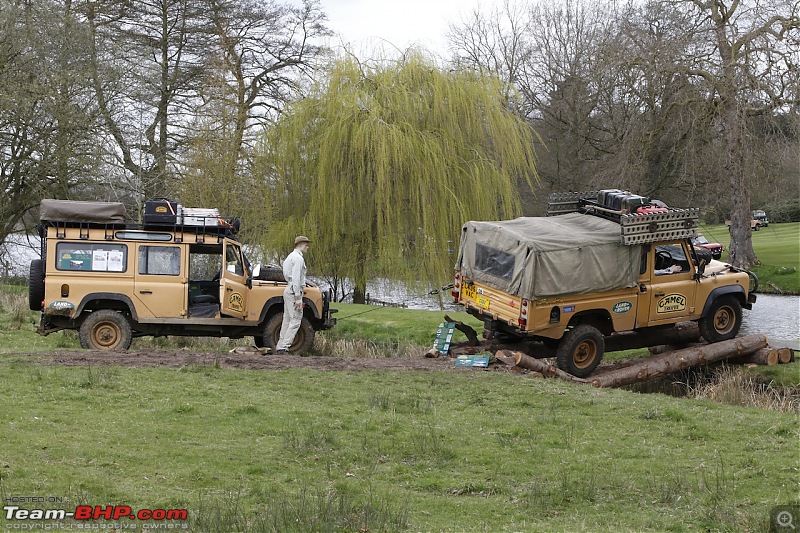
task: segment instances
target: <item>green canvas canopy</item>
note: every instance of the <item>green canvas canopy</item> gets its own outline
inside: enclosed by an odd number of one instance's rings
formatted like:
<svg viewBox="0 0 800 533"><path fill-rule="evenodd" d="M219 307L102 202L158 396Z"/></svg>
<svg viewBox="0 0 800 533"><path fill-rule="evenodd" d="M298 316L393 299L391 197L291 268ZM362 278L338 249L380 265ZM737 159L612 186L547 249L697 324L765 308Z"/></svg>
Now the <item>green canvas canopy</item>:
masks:
<svg viewBox="0 0 800 533"><path fill-rule="evenodd" d="M572 213L553 217L524 217L506 221L470 221L463 226L457 266L464 279L472 279L526 299L539 299L571 294L581 294L633 287L637 286L642 249L640 245L623 245L619 223L586 214Z"/></svg>

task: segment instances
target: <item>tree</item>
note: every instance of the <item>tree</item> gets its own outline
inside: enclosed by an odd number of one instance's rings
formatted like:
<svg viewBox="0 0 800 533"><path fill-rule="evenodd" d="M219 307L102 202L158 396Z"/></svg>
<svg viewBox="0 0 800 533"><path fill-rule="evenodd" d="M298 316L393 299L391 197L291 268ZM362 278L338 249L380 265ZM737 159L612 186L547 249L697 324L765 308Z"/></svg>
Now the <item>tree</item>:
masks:
<svg viewBox="0 0 800 533"><path fill-rule="evenodd" d="M0 91L0 189L2 193L0 204L0 244L11 231L19 230L27 212L36 207L42 197L76 198L92 178L100 160L97 149L98 117L88 84L88 32L75 18L70 0L43 0L39 2L0 2L0 72L4 81Z"/></svg>
<svg viewBox="0 0 800 533"><path fill-rule="evenodd" d="M351 277L355 284L354 301L363 301L367 280L371 275L422 283L451 279L462 224L469 219L513 218L521 209L513 183L519 178L530 181L536 177L532 130L509 110L502 81L470 71L442 71L415 52L393 64L369 67L350 57L335 63L325 81L317 84L306 98L292 103L264 140L263 169L273 191L271 212L275 217L267 244L274 249L287 249L294 234L304 232L313 238L311 263L325 274Z"/></svg>
<svg viewBox="0 0 800 533"><path fill-rule="evenodd" d="M187 115L192 99L196 98L197 82L202 71L202 62L209 35L208 20L204 17L206 5L200 0L84 0L79 7L91 31L91 74L96 100L114 144L117 161L133 179L129 189L138 199L165 195L175 188L175 155L184 141Z"/></svg>
<svg viewBox="0 0 800 533"><path fill-rule="evenodd" d="M752 115L769 113L783 107L800 105L797 58L800 53L800 8L796 2L779 1L766 4L736 0L672 0L672 4L680 8L688 5L694 8L697 18L695 34L709 52L695 56L693 65L687 65L687 73L703 80L715 97L716 112L725 147L724 170L729 179L731 194L731 241L729 249L729 262L738 267L746 268L758 262L753 249L750 229L751 211L751 175L748 167L747 118Z"/></svg>
<svg viewBox="0 0 800 533"><path fill-rule="evenodd" d="M212 202L224 212L245 217L244 231L252 234L265 229L260 224L261 186L253 173L253 149L256 139L256 131L274 120L285 102L300 96L300 88L327 50L319 45L319 38L328 34L323 15L316 2L305 2L301 7L289 4L251 0L210 0L209 16L211 29L210 43L199 93L199 101L182 161L182 180L180 197L185 205L207 205Z"/></svg>

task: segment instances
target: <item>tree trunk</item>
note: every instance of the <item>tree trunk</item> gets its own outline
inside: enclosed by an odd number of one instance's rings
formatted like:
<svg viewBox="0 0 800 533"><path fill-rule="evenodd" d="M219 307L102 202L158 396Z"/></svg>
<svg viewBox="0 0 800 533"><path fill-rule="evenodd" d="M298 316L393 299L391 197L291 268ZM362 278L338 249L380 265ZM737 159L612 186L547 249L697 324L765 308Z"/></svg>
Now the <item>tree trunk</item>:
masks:
<svg viewBox="0 0 800 533"><path fill-rule="evenodd" d="M545 376L557 377L567 381L586 384L590 382L584 379L579 378L561 370L556 367L517 351L499 350L494 356L508 363L510 363L513 359L515 366L540 373Z"/></svg>
<svg viewBox="0 0 800 533"><path fill-rule="evenodd" d="M791 348L785 347L787 348L782 348L778 349L778 358L780 364L785 364L789 363L794 362L795 358L794 356L794 352Z"/></svg>
<svg viewBox="0 0 800 533"><path fill-rule="evenodd" d="M752 364L772 366L778 364L779 360L779 356L778 351L769 347L764 347L750 354L729 359L729 362L733 364Z"/></svg>
<svg viewBox="0 0 800 533"><path fill-rule="evenodd" d="M763 335L753 335L720 342L696 348L691 348L662 354L650 357L624 368L600 374L591 378L591 383L597 387L617 387L641 381L645 381L691 367L703 365L735 356L750 354L767 346L767 338Z"/></svg>
<svg viewBox="0 0 800 533"><path fill-rule="evenodd" d="M730 180L731 210L730 242L728 259L730 263L739 268L747 268L758 262L752 246L751 224L752 216L751 207L750 174L746 167L746 153L744 143L745 116L737 96L737 72L740 68L739 60L727 32L730 14L724 9L712 11L712 17L715 27L719 55L723 66L718 79L717 89L719 96L720 119L726 151L723 167Z"/></svg>

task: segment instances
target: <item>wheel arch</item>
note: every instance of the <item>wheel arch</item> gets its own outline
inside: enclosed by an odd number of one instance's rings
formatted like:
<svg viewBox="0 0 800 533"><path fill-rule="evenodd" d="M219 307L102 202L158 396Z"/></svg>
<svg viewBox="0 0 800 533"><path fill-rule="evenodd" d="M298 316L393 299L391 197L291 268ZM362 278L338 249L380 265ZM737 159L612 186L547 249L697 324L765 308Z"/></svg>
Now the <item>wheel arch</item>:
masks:
<svg viewBox="0 0 800 533"><path fill-rule="evenodd" d="M612 318L609 312L604 309L592 309L579 312L569 320L568 327L574 327L580 325L589 325L593 326L600 331L603 335L607 336L614 332L614 327Z"/></svg>
<svg viewBox="0 0 800 533"><path fill-rule="evenodd" d="M744 288L738 285L732 285L730 286L720 287L713 289L707 298L702 312L700 316L702 318L706 317L714 302L721 297L728 295L735 295L739 301L739 302L742 307L746 307L747 303L746 301Z"/></svg>
<svg viewBox="0 0 800 533"><path fill-rule="evenodd" d="M131 299L124 295L116 293L92 293L84 296L77 308L74 315L77 320L85 311L92 311L102 309L113 309L129 313L134 321L138 321L138 315L135 307Z"/></svg>

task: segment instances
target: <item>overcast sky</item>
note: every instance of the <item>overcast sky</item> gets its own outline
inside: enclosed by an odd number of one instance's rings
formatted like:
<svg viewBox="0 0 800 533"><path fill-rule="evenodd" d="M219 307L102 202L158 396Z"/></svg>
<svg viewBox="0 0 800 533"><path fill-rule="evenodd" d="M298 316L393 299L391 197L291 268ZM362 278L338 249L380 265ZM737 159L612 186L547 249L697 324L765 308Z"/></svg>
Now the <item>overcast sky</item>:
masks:
<svg viewBox="0 0 800 533"><path fill-rule="evenodd" d="M457 23L464 19L480 4L495 4L493 0L322 0L320 4L329 17L328 25L337 35L334 45L341 42L351 47L354 52L368 50L383 39L403 51L412 45L420 45L441 56L446 56L446 44L445 36L451 23Z"/></svg>

